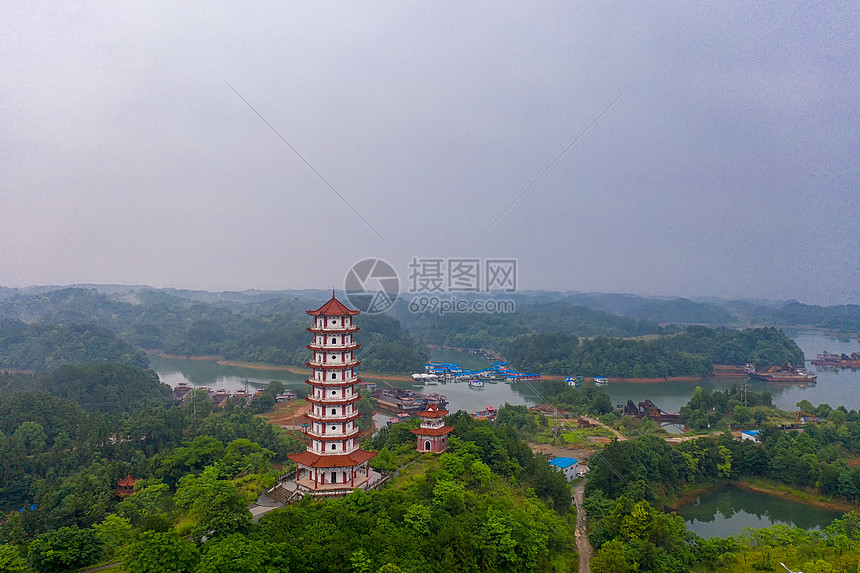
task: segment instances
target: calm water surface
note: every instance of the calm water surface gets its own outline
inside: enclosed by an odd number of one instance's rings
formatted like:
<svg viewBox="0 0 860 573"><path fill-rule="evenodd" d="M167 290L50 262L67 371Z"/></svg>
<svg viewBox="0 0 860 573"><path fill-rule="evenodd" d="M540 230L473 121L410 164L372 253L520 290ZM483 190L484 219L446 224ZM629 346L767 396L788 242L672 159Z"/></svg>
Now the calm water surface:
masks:
<svg viewBox="0 0 860 573"><path fill-rule="evenodd" d="M724 537L740 534L743 528L763 528L778 524L792 525L808 530L815 530L823 528L830 524L834 518L840 517L841 513L761 493L747 491L740 488L729 485L714 489L702 494L695 500L680 507L676 513L684 519L689 530L703 537Z"/></svg>
<svg viewBox="0 0 860 573"><path fill-rule="evenodd" d="M151 364L163 382L173 386L181 382L233 391L243 386L243 380L247 379L251 388L264 387L272 380L279 380L300 396L308 392L302 376L284 369L266 370L220 365L213 361L163 358L151 355ZM810 386L798 386L750 382L749 388L756 391L768 390L772 395L775 405L782 409L793 410L798 401L806 399L815 404L826 402L833 406L843 405L850 409L860 409L860 370L809 367L818 375L818 383ZM734 384L743 384L744 378L710 378L687 382L611 383L606 387L614 404L622 404L632 399L635 403L649 398L666 412L677 412L687 402L697 385L709 390L730 388ZM504 403L534 405L542 402L538 388L529 383L488 383L483 390L470 389L465 382L426 387L426 391L434 391L447 395L449 399L449 409L474 411L488 405L500 406ZM856 341L844 341L815 332L797 332L793 337L805 354L807 361L824 351L849 353L860 351L860 344ZM456 351L432 349L431 356L433 360L458 363L468 368L480 368L490 363L482 358ZM408 388L422 389L409 382L391 382L390 384Z"/></svg>

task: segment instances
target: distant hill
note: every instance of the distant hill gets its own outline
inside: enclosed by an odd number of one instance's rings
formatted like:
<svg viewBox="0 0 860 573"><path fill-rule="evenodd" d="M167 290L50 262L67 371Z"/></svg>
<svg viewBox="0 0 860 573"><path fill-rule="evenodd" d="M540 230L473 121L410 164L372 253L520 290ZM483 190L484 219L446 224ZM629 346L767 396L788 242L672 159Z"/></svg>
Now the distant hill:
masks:
<svg viewBox="0 0 860 573"><path fill-rule="evenodd" d="M0 368L19 370L52 370L65 365L89 362L117 363L146 368L149 364L148 356L142 351L119 339L111 330L91 324L50 325L42 323L28 324L13 319L0 319Z"/></svg>
<svg viewBox="0 0 860 573"><path fill-rule="evenodd" d="M685 298L679 298L668 300L655 300L643 303L623 313L626 317L648 320L660 323L688 324L726 325L735 323L737 319L724 307L711 303L695 302Z"/></svg>

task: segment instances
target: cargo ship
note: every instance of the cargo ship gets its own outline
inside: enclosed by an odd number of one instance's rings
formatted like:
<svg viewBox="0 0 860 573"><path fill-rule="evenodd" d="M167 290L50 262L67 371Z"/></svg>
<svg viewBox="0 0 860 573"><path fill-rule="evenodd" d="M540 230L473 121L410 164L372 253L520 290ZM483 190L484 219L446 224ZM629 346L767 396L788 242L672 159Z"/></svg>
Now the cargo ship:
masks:
<svg viewBox="0 0 860 573"><path fill-rule="evenodd" d="M815 359L811 361L811 364L818 366L830 366L846 368L860 368L860 353L855 352L850 355L844 354L832 354L826 351L817 355Z"/></svg>
<svg viewBox="0 0 860 573"><path fill-rule="evenodd" d="M812 384L816 383L817 378L815 374L808 372L802 368L798 368L789 364L785 366L772 366L762 373L751 369L748 372L748 378L768 382L807 384Z"/></svg>
<svg viewBox="0 0 860 573"><path fill-rule="evenodd" d="M371 395L376 400L379 407L391 411L401 413L415 413L425 410L428 404L436 404L441 409L445 409L448 403L447 397L437 393L432 393L424 394L410 390L402 389L385 389L373 391Z"/></svg>

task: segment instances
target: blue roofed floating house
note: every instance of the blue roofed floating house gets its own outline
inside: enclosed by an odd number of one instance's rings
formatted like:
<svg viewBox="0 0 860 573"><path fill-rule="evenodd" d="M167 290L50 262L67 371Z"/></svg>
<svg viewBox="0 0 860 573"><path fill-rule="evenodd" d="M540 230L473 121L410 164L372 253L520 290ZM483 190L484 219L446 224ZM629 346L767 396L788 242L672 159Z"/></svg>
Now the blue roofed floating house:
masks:
<svg viewBox="0 0 860 573"><path fill-rule="evenodd" d="M424 365L426 374L432 374L445 377L450 380L482 378L500 378L510 382L529 381L537 381L541 379L541 375L537 373L524 373L518 372L510 367L508 362L494 362L491 367L477 370L463 369L458 363L449 363L431 362Z"/></svg>

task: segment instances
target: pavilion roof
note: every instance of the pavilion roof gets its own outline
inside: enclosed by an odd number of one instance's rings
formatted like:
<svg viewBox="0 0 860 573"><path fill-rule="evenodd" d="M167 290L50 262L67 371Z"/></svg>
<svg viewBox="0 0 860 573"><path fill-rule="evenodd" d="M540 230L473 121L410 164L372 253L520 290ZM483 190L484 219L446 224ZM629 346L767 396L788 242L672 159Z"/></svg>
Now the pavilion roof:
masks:
<svg viewBox="0 0 860 573"><path fill-rule="evenodd" d="M123 487L134 487L135 483L138 481L129 474L128 474L126 478L120 479L118 482L118 486Z"/></svg>
<svg viewBox="0 0 860 573"><path fill-rule="evenodd" d="M423 411L417 412L417 416L428 418L438 418L446 416L449 412L448 410L442 409L437 404L433 403L428 403L426 409Z"/></svg>
<svg viewBox="0 0 860 573"><path fill-rule="evenodd" d="M437 436L446 435L452 432L456 428L453 426L444 426L439 428L425 428L411 429L410 431L414 434L420 436Z"/></svg>
<svg viewBox="0 0 860 573"><path fill-rule="evenodd" d="M350 309L338 300L333 293L332 298L316 310L306 310L307 314L315 316L335 316L356 315L360 313L360 311Z"/></svg>

